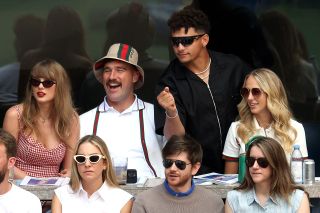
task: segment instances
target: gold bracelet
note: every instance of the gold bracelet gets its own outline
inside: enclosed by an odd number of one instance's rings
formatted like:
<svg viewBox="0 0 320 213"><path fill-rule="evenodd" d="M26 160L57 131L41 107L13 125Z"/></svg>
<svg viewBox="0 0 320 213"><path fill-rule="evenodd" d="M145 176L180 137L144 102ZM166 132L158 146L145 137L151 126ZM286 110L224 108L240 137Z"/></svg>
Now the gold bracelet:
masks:
<svg viewBox="0 0 320 213"><path fill-rule="evenodd" d="M165 111L166 117L170 119L176 118L178 116L178 112L176 109L176 114L173 116L169 116L167 112L168 111Z"/></svg>

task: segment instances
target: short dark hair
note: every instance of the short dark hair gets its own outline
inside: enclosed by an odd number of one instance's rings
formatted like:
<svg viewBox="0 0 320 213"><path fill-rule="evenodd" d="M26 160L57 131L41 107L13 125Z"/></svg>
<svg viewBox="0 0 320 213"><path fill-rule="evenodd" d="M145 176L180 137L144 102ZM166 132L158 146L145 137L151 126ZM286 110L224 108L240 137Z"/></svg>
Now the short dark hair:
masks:
<svg viewBox="0 0 320 213"><path fill-rule="evenodd" d="M208 18L207 15L200 10L192 8L193 7L185 7L185 8L172 14L167 23L170 28L170 32L174 32L182 28L185 28L185 32L187 33L188 29L192 27L193 29L194 27L196 31L202 31L205 33L209 33L210 29L210 23Z"/></svg>
<svg viewBox="0 0 320 213"><path fill-rule="evenodd" d="M173 135L168 141L164 147L162 151L162 156L164 160L167 156L172 155L183 152L186 152L188 160L190 160L191 164L193 165L199 162L201 163L202 159L203 153L201 146L197 141L190 136L187 135L183 136L179 136Z"/></svg>
<svg viewBox="0 0 320 213"><path fill-rule="evenodd" d="M6 150L7 159L8 158L17 156L16 155L17 151L17 147L15 138L9 133L3 129L1 127L0 130L0 144L3 144L5 146Z"/></svg>

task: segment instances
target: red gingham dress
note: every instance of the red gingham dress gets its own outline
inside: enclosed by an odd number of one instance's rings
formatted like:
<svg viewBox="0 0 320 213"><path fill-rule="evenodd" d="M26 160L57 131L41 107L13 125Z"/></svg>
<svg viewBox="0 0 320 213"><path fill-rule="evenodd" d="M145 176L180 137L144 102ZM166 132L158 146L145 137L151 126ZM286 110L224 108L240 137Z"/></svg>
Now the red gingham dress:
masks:
<svg viewBox="0 0 320 213"><path fill-rule="evenodd" d="M26 133L22 130L21 115L21 110L18 105L16 108L18 115L19 125L19 129L17 145L17 155L16 162L15 166L20 169L26 172L28 176L37 177L54 177L58 176L60 165L65 155L66 150L66 146L64 143L60 142L58 146L52 149L47 149L40 143L32 137L25 134Z"/></svg>

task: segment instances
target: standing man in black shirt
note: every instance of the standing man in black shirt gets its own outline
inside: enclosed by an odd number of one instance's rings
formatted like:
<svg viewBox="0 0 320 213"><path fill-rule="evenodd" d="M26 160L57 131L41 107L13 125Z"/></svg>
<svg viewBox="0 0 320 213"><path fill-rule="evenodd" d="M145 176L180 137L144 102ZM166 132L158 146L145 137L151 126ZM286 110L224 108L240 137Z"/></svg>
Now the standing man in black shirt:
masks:
<svg viewBox="0 0 320 213"><path fill-rule="evenodd" d="M206 47L209 41L209 35L210 25L207 17L202 11L187 7L182 10L174 13L168 21L171 33L171 41L176 58L169 65L161 77L156 89L157 99L158 103L155 104L155 120L156 130L158 134L164 134L167 139L174 135L181 135L188 134L195 138L202 146L204 153L202 165L198 174L213 172L223 173L224 163L222 159L222 152L226 135L231 122L234 121L238 113L237 106L241 99L240 92L243 82L245 76L250 70L239 58L233 55L224 54L212 51L208 51Z"/></svg>

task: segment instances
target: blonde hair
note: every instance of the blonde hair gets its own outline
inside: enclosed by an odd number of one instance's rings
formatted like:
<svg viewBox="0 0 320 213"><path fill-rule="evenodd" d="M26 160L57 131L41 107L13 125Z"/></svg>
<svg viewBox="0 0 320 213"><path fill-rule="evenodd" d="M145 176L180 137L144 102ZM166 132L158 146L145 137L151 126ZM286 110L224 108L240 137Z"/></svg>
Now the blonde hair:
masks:
<svg viewBox="0 0 320 213"><path fill-rule="evenodd" d="M261 90L266 94L267 98L267 110L271 113L273 121L272 126L275 132L275 134L280 141L280 143L285 151L289 153L292 149L292 146L296 137L297 133L296 129L290 125L290 119L293 117L288 107L288 102L286 93L283 85L281 81L277 75L272 71L263 67L258 69L254 70L245 77L244 85L249 76L252 76L257 82ZM250 137L254 136L256 131L253 120L254 116L251 112L249 107L245 98L242 98L241 102L238 104L238 108L240 120L240 123L237 132L238 135L245 144L248 141ZM290 137L290 132L293 132L294 138Z"/></svg>
<svg viewBox="0 0 320 213"><path fill-rule="evenodd" d="M89 135L82 137L79 141L75 149L75 154L78 154L78 151L81 144L85 143L89 143L97 147L100 151L103 156L105 156L106 165L107 165L105 170L103 170L102 175L102 180L103 182L107 182L108 185L113 187L117 187L119 186L116 179L115 173L113 169L112 163L109 151L105 143L100 137L93 135ZM73 160L72 164L71 179L69 183L73 191L77 191L80 187L81 177L78 171L77 167L77 163Z"/></svg>
<svg viewBox="0 0 320 213"><path fill-rule="evenodd" d="M259 137L252 142L249 146L248 150L246 154L246 158L250 157L250 152L253 146L258 147L264 155L268 162L271 169L270 194L273 197L279 196L281 198L289 202L289 198L293 191L297 189L304 190L304 188L296 185L295 184L292 178L290 168L286 158L285 152L279 143L275 140L271 138L265 137ZM249 190L253 188L255 184L250 174L248 166L246 166L246 173L245 178L241 185L235 189L237 190Z"/></svg>
<svg viewBox="0 0 320 213"><path fill-rule="evenodd" d="M62 141L64 141L70 136L71 132L71 127L73 123L74 119L70 119L70 116L78 117L78 116L74 109L71 97L71 93L70 82L67 74L64 68L57 62L51 59L46 59L39 62L32 68L31 73L31 78L43 78L55 81L56 83L54 102L51 112L50 117L54 124L54 128L55 132ZM39 108L37 102L32 93L32 87L29 80L27 86L25 97L23 103L22 121L24 130L28 130L30 134L34 131L37 135L36 121L38 116L37 115L39 112Z"/></svg>

